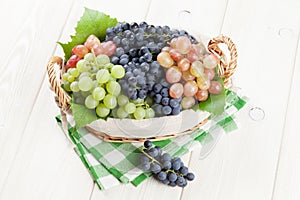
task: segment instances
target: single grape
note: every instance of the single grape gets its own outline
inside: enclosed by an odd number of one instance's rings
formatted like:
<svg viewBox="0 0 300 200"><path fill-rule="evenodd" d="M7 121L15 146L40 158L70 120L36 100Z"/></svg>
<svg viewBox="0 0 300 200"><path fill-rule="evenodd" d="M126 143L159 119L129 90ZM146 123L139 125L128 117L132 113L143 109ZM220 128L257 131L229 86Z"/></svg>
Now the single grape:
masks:
<svg viewBox="0 0 300 200"><path fill-rule="evenodd" d="M90 68L90 67L85 60L79 60L77 64L77 69L78 69L80 73L89 72Z"/></svg>
<svg viewBox="0 0 300 200"><path fill-rule="evenodd" d="M78 85L80 90L83 91L89 91L93 86L93 82L91 78L86 76L82 77L79 79Z"/></svg>
<svg viewBox="0 0 300 200"><path fill-rule="evenodd" d="M87 62L83 59L82 59L78 61L76 65L76 69L80 70L78 71L81 72L81 70L82 66Z"/></svg>
<svg viewBox="0 0 300 200"><path fill-rule="evenodd" d="M177 179L177 175L173 172L169 172L167 176L168 180L171 182L175 182Z"/></svg>
<svg viewBox="0 0 300 200"><path fill-rule="evenodd" d="M169 103L170 99L168 97L164 97L163 99L162 97L161 104L165 106L169 105Z"/></svg>
<svg viewBox="0 0 300 200"><path fill-rule="evenodd" d="M174 169L176 171L180 169L180 161L175 161L173 162L172 163L172 169Z"/></svg>
<svg viewBox="0 0 300 200"><path fill-rule="evenodd" d="M183 85L180 83L176 83L172 85L169 90L169 93L172 98L178 98L182 96L183 92Z"/></svg>
<svg viewBox="0 0 300 200"><path fill-rule="evenodd" d="M72 82L75 80L75 77L69 74L67 80L67 81L71 83Z"/></svg>
<svg viewBox="0 0 300 200"><path fill-rule="evenodd" d="M181 60L183 57L183 55L178 51L180 50L175 49L171 49L169 52L170 56L173 60L177 62Z"/></svg>
<svg viewBox="0 0 300 200"><path fill-rule="evenodd" d="M110 94L107 94L104 98L103 102L106 107L112 109L116 107L117 105L117 101L116 97Z"/></svg>
<svg viewBox="0 0 300 200"><path fill-rule="evenodd" d="M143 119L145 117L146 113L145 109L141 107L140 107L136 108L136 109L134 113L135 120L136 119Z"/></svg>
<svg viewBox="0 0 300 200"><path fill-rule="evenodd" d="M144 147L147 148L148 148L152 147L152 142L150 140L146 140L144 143Z"/></svg>
<svg viewBox="0 0 300 200"><path fill-rule="evenodd" d="M215 76L215 68L211 69L209 69L205 68L204 71L204 72L209 80L213 80Z"/></svg>
<svg viewBox="0 0 300 200"><path fill-rule="evenodd" d="M163 87L161 84L155 84L153 88L153 91L157 93L159 93Z"/></svg>
<svg viewBox="0 0 300 200"><path fill-rule="evenodd" d="M105 96L106 95L106 91L101 87L95 87L92 93L92 95L94 99L99 101L102 100Z"/></svg>
<svg viewBox="0 0 300 200"><path fill-rule="evenodd" d="M100 103L96 108L96 113L99 117L104 118L108 116L110 112L110 109L106 107L103 103Z"/></svg>
<svg viewBox="0 0 300 200"><path fill-rule="evenodd" d="M96 59L96 64L99 66L104 66L109 63L110 63L110 60L108 56L104 54L101 54L97 56Z"/></svg>
<svg viewBox="0 0 300 200"><path fill-rule="evenodd" d="M198 101L202 102L207 100L208 98L208 91L206 90L198 90L195 96Z"/></svg>
<svg viewBox="0 0 300 200"><path fill-rule="evenodd" d="M188 168L184 166L179 169L180 174L184 176L188 174Z"/></svg>
<svg viewBox="0 0 300 200"><path fill-rule="evenodd" d="M210 87L210 81L207 76L206 74L201 75L203 76L197 77L197 83L198 87L202 90L208 90Z"/></svg>
<svg viewBox="0 0 300 200"><path fill-rule="evenodd" d="M120 84L115 81L110 81L106 84L106 88L107 92L115 96L118 96L119 95L121 91L121 87Z"/></svg>
<svg viewBox="0 0 300 200"><path fill-rule="evenodd" d="M163 114L166 115L170 115L172 112L172 108L169 106L163 106L162 111Z"/></svg>
<svg viewBox="0 0 300 200"><path fill-rule="evenodd" d="M172 99L169 101L169 105L173 108L177 107L179 104L178 100L176 99Z"/></svg>
<svg viewBox="0 0 300 200"><path fill-rule="evenodd" d="M153 156L153 158L158 156L158 150L155 148L151 148L152 149L149 149L148 153L152 158Z"/></svg>
<svg viewBox="0 0 300 200"><path fill-rule="evenodd" d="M160 52L162 53L159 53L157 57L157 61L158 61L160 65L166 68L168 68L172 66L173 66L174 62L172 58L171 58L169 53L165 52Z"/></svg>
<svg viewBox="0 0 300 200"><path fill-rule="evenodd" d="M78 82L76 81L72 82L70 85L70 89L74 92L79 92L80 90L78 84Z"/></svg>
<svg viewBox="0 0 300 200"><path fill-rule="evenodd" d="M192 48L189 53L188 53L186 57L191 63L195 61L199 61L200 59L200 55Z"/></svg>
<svg viewBox="0 0 300 200"><path fill-rule="evenodd" d="M70 83L68 82L64 83L63 86L64 90L68 91L66 92L71 92L70 85Z"/></svg>
<svg viewBox="0 0 300 200"><path fill-rule="evenodd" d="M96 77L97 81L100 83L106 83L108 82L110 78L110 74L108 70L106 69L101 69L97 72Z"/></svg>
<svg viewBox="0 0 300 200"><path fill-rule="evenodd" d="M185 180L182 176L178 176L176 182L175 181L176 185L177 185L181 187L183 187L183 186L185 182Z"/></svg>
<svg viewBox="0 0 300 200"><path fill-rule="evenodd" d="M102 47L104 50L104 54L106 54L108 56L112 56L116 51L117 45L112 41L106 41L108 42L103 42L101 43Z"/></svg>
<svg viewBox="0 0 300 200"><path fill-rule="evenodd" d="M114 65L111 70L111 73L112 77L116 78L117 79L123 78L125 74L125 69L120 65Z"/></svg>
<svg viewBox="0 0 300 200"><path fill-rule="evenodd" d="M191 181L194 180L195 177L193 173L188 173L186 176L187 180Z"/></svg>
<svg viewBox="0 0 300 200"><path fill-rule="evenodd" d="M183 54L187 54L191 49L192 45L191 42L188 37L184 36L181 36L177 38L176 43L175 45L177 50L179 50L179 52Z"/></svg>
<svg viewBox="0 0 300 200"><path fill-rule="evenodd" d="M217 56L211 53L212 54L209 54L205 55L204 60L203 58L203 63L205 68L212 69L216 67L218 65L219 61Z"/></svg>
<svg viewBox="0 0 300 200"><path fill-rule="evenodd" d="M171 161L171 155L169 153L165 153L163 154L161 159L164 161Z"/></svg>
<svg viewBox="0 0 300 200"><path fill-rule="evenodd" d="M175 66L171 67L166 71L166 80L170 83L176 83L180 81L181 79L182 74L178 68L179 67L173 67Z"/></svg>
<svg viewBox="0 0 300 200"><path fill-rule="evenodd" d="M155 116L155 111L151 108L147 108L146 111L145 118L149 119L150 118L154 118Z"/></svg>
<svg viewBox="0 0 300 200"><path fill-rule="evenodd" d="M92 109L96 108L99 103L100 102L96 100L91 96L93 95L90 95L86 97L85 102L85 106L90 109Z"/></svg>
<svg viewBox="0 0 300 200"><path fill-rule="evenodd" d="M133 103L130 102L128 103L124 106L124 110L129 114L131 114L135 112L136 110L136 105Z"/></svg>
<svg viewBox="0 0 300 200"><path fill-rule="evenodd" d="M94 35L90 35L86 40L84 44L84 46L86 46L90 51L95 44L100 45L100 40Z"/></svg>
<svg viewBox="0 0 300 200"><path fill-rule="evenodd" d="M121 106L125 106L129 101L128 97L124 95L120 95L117 97L118 105Z"/></svg>
<svg viewBox="0 0 300 200"><path fill-rule="evenodd" d="M192 75L196 77L199 77L203 75L204 73L204 68L203 64L199 61L195 61L191 64L190 69L191 70L189 70L191 74Z"/></svg>
<svg viewBox="0 0 300 200"><path fill-rule="evenodd" d="M181 59L178 63L178 66L179 70L183 72L184 71L188 71L190 67L190 61L186 58Z"/></svg>
<svg viewBox="0 0 300 200"><path fill-rule="evenodd" d="M78 69L76 68L70 68L68 71L69 74L76 78L76 77L80 76L78 75L80 74Z"/></svg>
<svg viewBox="0 0 300 200"><path fill-rule="evenodd" d="M188 109L192 108L195 104L195 100L194 97L184 97L181 102L181 103L183 109Z"/></svg>
<svg viewBox="0 0 300 200"><path fill-rule="evenodd" d="M95 55L93 53L89 53L84 56L84 60L87 62L93 62L95 58Z"/></svg>
<svg viewBox="0 0 300 200"><path fill-rule="evenodd" d="M151 167L150 163L144 163L141 165L141 169L144 171L149 171Z"/></svg>
<svg viewBox="0 0 300 200"><path fill-rule="evenodd" d="M196 79L196 77L192 75L189 71L184 71L182 74L182 76L183 80L187 81L191 81Z"/></svg>
<svg viewBox="0 0 300 200"><path fill-rule="evenodd" d="M69 74L68 73L64 73L62 77L63 82L64 81L68 81Z"/></svg>
<svg viewBox="0 0 300 200"><path fill-rule="evenodd" d="M208 90L210 94L218 94L222 91L222 87L221 83L220 83L217 81L211 81L210 84L210 86Z"/></svg>
<svg viewBox="0 0 300 200"><path fill-rule="evenodd" d="M160 165L155 162L151 163L150 166L152 168L150 168L153 173L156 174L160 172L161 170L161 169Z"/></svg>
<svg viewBox="0 0 300 200"><path fill-rule="evenodd" d="M80 56L78 57L83 58L88 52L89 54L89 51L87 47L83 45L76 45L72 50L72 54L75 55Z"/></svg>
<svg viewBox="0 0 300 200"><path fill-rule="evenodd" d="M166 172L162 171L160 171L157 175L158 180L163 181L167 178L167 176Z"/></svg>
<svg viewBox="0 0 300 200"><path fill-rule="evenodd" d="M164 169L168 170L171 169L172 165L170 161L164 161L162 165Z"/></svg>
<svg viewBox="0 0 300 200"><path fill-rule="evenodd" d="M84 77L91 77L91 73L89 72L82 72L79 76L79 80Z"/></svg>
<svg viewBox="0 0 300 200"><path fill-rule="evenodd" d="M191 97L195 95L198 90L198 87L196 82L194 81L189 81L185 83L184 88L184 95L188 97Z"/></svg>
<svg viewBox="0 0 300 200"><path fill-rule="evenodd" d="M178 106L174 107L172 111L172 115L176 115L180 114L182 107L180 104Z"/></svg>
<svg viewBox="0 0 300 200"><path fill-rule="evenodd" d="M117 116L121 119L123 119L127 117L128 115L128 114L124 109L123 107L119 107L117 111Z"/></svg>
<svg viewBox="0 0 300 200"><path fill-rule="evenodd" d="M76 68L77 63L80 59L80 57L76 55L72 55L67 62L65 66L66 71L70 68Z"/></svg>

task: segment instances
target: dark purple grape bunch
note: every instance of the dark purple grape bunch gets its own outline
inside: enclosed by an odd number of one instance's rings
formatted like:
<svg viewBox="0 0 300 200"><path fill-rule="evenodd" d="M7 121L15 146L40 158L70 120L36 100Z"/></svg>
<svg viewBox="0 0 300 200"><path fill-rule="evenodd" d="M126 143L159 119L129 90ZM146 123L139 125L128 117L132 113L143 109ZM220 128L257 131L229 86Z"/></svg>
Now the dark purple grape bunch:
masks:
<svg viewBox="0 0 300 200"><path fill-rule="evenodd" d="M181 187L185 187L187 185L187 181L192 181L195 177L193 173L189 172L187 167L184 164L179 157L172 158L169 153L163 153L161 147L153 145L151 141L148 140L144 142L143 153L140 158L140 164L143 171L151 172L154 176L155 179L165 184L173 187L177 186Z"/></svg>

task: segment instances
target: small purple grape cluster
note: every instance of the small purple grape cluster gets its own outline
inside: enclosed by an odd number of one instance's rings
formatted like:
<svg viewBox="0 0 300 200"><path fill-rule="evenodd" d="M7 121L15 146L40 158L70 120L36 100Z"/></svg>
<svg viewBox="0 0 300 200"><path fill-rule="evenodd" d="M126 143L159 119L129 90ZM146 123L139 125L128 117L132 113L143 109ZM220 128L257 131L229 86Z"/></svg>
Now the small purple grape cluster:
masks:
<svg viewBox="0 0 300 200"><path fill-rule="evenodd" d="M183 187L187 186L187 181L191 181L194 180L194 174L188 171L188 168L184 164L179 157L172 158L169 153L163 153L161 147L153 145L151 141L148 140L144 142L143 153L140 158L140 164L143 171L149 172L153 173L155 179L156 179L164 184L174 187L176 186Z"/></svg>

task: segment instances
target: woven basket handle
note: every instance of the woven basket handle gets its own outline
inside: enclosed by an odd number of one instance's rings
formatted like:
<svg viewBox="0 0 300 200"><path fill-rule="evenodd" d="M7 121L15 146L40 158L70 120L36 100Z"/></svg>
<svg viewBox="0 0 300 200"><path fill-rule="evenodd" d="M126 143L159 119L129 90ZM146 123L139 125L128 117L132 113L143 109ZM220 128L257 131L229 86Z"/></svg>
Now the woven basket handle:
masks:
<svg viewBox="0 0 300 200"><path fill-rule="evenodd" d="M219 76L226 79L224 81L225 85L230 85L230 78L233 74L237 65L237 59L238 55L237 53L236 46L229 37L221 35L217 37L216 37L211 40L210 41L208 45L208 50L216 54L221 58L220 63L221 67L219 69ZM226 58L226 57L218 45L220 44L222 43L226 44L228 49L230 53L230 60L228 64Z"/></svg>
<svg viewBox="0 0 300 200"><path fill-rule="evenodd" d="M57 78L56 69L55 71L54 65L57 64L59 65L60 73L62 72L63 60L61 57L54 56L52 57L51 57L47 65L47 71L51 88L55 93L56 94L55 99L58 106L62 111L67 111L69 108L69 104L70 98L65 91L61 87L61 80Z"/></svg>

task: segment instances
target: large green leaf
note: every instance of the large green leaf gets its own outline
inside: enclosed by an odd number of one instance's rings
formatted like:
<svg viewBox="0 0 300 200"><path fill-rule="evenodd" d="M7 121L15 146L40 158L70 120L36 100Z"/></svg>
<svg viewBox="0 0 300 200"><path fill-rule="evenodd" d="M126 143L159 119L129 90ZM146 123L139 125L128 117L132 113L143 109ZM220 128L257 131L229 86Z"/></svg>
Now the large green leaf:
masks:
<svg viewBox="0 0 300 200"><path fill-rule="evenodd" d="M65 55L65 60L68 60L70 57L72 52L72 48L77 45L80 44L84 43L88 36L92 34L93 34L101 39L99 40L104 40L106 35L106 29L114 26L118 23L116 18L111 18L110 16L98 11L86 8L83 15L79 21L78 21L76 29L75 27L76 34L71 36L71 41L67 43L58 42L62 47L64 51Z"/></svg>
<svg viewBox="0 0 300 200"><path fill-rule="evenodd" d="M98 119L96 113L95 114L95 109L89 109L87 108L83 105L75 103L74 102L73 97L70 102L71 107L72 111L72 114L76 125L76 129L80 128Z"/></svg>

